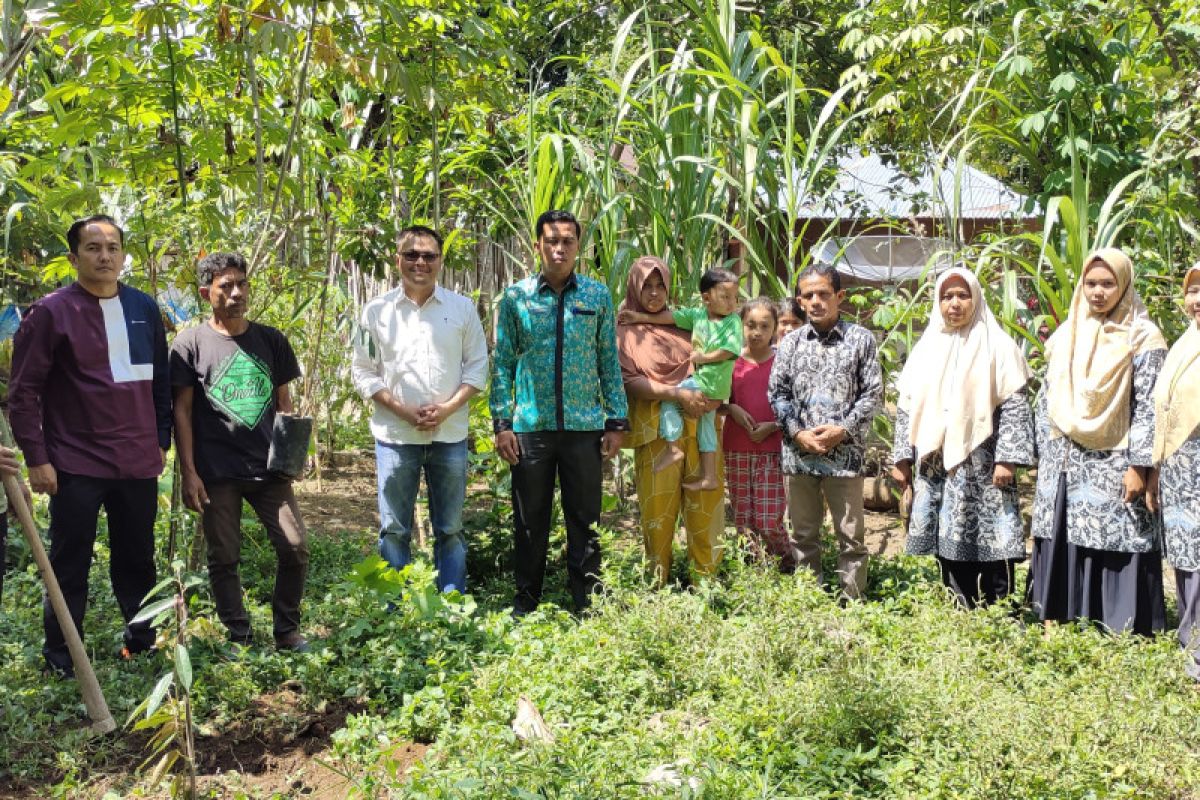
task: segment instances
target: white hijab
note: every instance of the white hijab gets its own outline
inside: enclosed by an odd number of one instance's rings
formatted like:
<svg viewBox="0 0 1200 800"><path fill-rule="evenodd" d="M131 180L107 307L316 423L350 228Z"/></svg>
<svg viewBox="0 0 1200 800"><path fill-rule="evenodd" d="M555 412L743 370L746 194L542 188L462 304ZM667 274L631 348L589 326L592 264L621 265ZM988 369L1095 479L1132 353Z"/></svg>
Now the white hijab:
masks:
<svg viewBox="0 0 1200 800"><path fill-rule="evenodd" d="M910 354L898 381L899 407L907 413L910 421L909 443L915 447L919 459L940 449L946 470L954 469L994 433L993 413L998 406L1027 384L1031 374L1024 356L1017 344L1002 328L983 299L980 283L972 272L959 266L942 273L935 286L933 308L928 326ZM954 276L966 282L971 294L972 308L969 322L957 329L948 326L941 312L940 301L943 286Z"/></svg>

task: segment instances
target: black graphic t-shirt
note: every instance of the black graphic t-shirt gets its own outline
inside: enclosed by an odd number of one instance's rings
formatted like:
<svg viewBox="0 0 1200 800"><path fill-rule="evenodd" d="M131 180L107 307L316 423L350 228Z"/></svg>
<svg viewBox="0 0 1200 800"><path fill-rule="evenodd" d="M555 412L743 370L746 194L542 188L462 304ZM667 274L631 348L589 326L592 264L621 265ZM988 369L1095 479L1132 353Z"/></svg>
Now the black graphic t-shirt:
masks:
<svg viewBox="0 0 1200 800"><path fill-rule="evenodd" d="M300 376L300 368L293 350L286 337L277 329L252 322L244 333L235 337L225 336L206 323L180 332L173 342L170 358L170 373L172 386L190 386L194 388L192 420L195 464L201 480L238 479L262 479L268 477L267 460L275 414L274 390Z"/></svg>

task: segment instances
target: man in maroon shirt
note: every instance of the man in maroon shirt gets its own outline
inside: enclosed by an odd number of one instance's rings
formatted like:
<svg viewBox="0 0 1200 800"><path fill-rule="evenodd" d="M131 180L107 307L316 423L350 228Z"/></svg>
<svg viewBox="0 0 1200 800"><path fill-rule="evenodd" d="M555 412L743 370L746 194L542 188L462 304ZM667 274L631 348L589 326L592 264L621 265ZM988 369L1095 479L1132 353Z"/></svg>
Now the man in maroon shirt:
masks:
<svg viewBox="0 0 1200 800"><path fill-rule="evenodd" d="M76 221L67 232L70 261L77 271L77 281L32 304L15 337L9 396L11 427L25 458L33 491L50 494L50 560L81 637L99 510L103 505L108 521L111 582L126 625L122 653L126 656L153 648L154 634L148 623L128 624L155 583L154 524L157 507L157 477L161 474L170 440L171 413L165 333L161 315L153 298L118 281L124 265L123 232L111 217L99 215ZM73 669L59 624L48 601L44 605L44 659L52 672L68 676Z"/></svg>

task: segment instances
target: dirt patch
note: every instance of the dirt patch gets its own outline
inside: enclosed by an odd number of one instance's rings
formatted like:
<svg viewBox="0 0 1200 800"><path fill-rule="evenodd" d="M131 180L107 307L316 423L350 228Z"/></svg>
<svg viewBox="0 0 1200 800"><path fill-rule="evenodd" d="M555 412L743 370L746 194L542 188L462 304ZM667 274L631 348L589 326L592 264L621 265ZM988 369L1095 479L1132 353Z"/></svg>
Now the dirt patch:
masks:
<svg viewBox="0 0 1200 800"><path fill-rule="evenodd" d="M874 556L889 556L902 553L904 548L905 534L903 522L896 512L881 512L865 511L866 534L865 539L868 550Z"/></svg>
<svg viewBox="0 0 1200 800"><path fill-rule="evenodd" d="M34 785L6 781L0 784L0 800L27 800L30 798L42 796Z"/></svg>
<svg viewBox="0 0 1200 800"><path fill-rule="evenodd" d="M214 735L197 737L197 787L201 796L219 798L300 797L327 800L346 798L353 785L348 774L361 774L361 767L341 771L330 744L332 734L344 726L347 715L364 710L360 703L350 701L307 708L301 685L285 684L277 691L257 698L244 716ZM145 733L124 734L109 762L92 772L86 786L80 788L75 796L99 798L109 791L119 790L147 756ZM59 777L47 776L44 783L0 782L0 800L22 800L49 796ZM407 742L396 745L386 758L399 776L426 755L427 745ZM167 797L163 794L148 793L147 798Z"/></svg>
<svg viewBox="0 0 1200 800"><path fill-rule="evenodd" d="M314 532L331 534L348 531L375 530L378 524L374 454L369 451L349 451L334 454L329 464L322 467L319 478L312 476L294 484L295 493L304 515L306 526Z"/></svg>
<svg viewBox="0 0 1200 800"><path fill-rule="evenodd" d="M198 782L201 793L214 798L257 797L300 797L316 800L341 800L350 794L355 785L349 770L341 770L328 747L311 754L296 752L268 755L263 763L263 769L256 773L228 773L204 777ZM428 745L406 742L397 745L383 758L378 766L383 767L385 762L391 762L386 771L397 776L404 775L415 764L423 759L428 749ZM356 775L364 771L357 765L352 769Z"/></svg>
<svg viewBox="0 0 1200 800"><path fill-rule="evenodd" d="M278 691L260 696L253 701L247 714L215 735L197 738L197 767L202 774L215 775L223 773L260 774L270 770L274 762L291 760L296 755L310 757L326 749L332 733L344 726L347 715L363 710L354 700L336 704L322 703L314 708L306 708L302 687L293 683L283 685Z"/></svg>

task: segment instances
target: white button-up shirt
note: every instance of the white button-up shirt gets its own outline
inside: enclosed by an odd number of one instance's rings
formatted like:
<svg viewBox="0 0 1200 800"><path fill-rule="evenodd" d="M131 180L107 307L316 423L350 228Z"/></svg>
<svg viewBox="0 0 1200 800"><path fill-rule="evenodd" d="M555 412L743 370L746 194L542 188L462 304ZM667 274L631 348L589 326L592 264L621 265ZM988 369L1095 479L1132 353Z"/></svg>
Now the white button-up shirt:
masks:
<svg viewBox="0 0 1200 800"><path fill-rule="evenodd" d="M488 364L486 338L472 300L438 285L424 305L418 305L398 287L368 302L362 310L359 330L354 338L352 377L356 390L369 401L378 392L387 388L402 404L418 406L448 400L464 382L481 390L486 387ZM376 402L370 428L376 440L393 444L422 444L463 441L468 435L468 404L458 409L434 431L420 431Z"/></svg>

